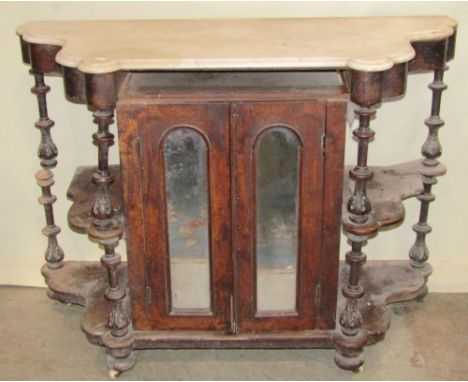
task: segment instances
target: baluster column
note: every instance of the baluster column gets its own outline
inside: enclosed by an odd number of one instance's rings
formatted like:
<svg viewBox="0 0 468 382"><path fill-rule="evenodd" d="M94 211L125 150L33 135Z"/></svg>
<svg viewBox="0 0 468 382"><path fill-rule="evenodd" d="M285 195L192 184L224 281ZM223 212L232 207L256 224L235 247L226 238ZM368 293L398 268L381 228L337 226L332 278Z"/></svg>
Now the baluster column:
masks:
<svg viewBox="0 0 468 382"><path fill-rule="evenodd" d="M44 206L46 221L46 225L41 232L48 238L48 243L45 255L45 259L49 269L57 269L63 266L64 253L58 242L57 236L60 232L60 227L55 224L53 204L56 200L56 196L52 194L51 188L54 183L54 178L52 169L56 167L58 151L56 146L52 139L50 129L54 126L54 122L49 118L47 107L46 94L50 91L50 87L45 84L44 79L44 74L36 71L31 71L34 77L35 82L35 86L31 88L32 93L36 95L38 104L39 114L39 120L35 123L35 127L39 129L41 136L38 152L40 163L43 169L38 171L35 176L37 183L41 188L42 194L38 202Z"/></svg>
<svg viewBox="0 0 468 382"><path fill-rule="evenodd" d="M94 109L93 118L98 127L98 131L93 136L93 142L98 148L98 165L96 171L93 175L93 181L97 188L95 199L92 206L93 223L88 232L90 239L100 244L104 249L104 253L101 258L101 263L105 267L108 278L108 286L105 291L105 298L111 302L111 310L108 321L109 332L102 337L108 353L107 359L111 377L134 366L136 361L133 352L133 335L129 332L130 320L128 308L126 304L127 295L126 286L122 284L119 275L119 267L121 263L121 257L115 250L122 235L122 228L112 218L114 213L108 189L115 179L109 169L109 149L114 143L114 136L109 130L110 125L114 122L114 113L116 98L116 91L114 73L98 75L86 75L86 86L88 103Z"/></svg>
<svg viewBox="0 0 468 382"><path fill-rule="evenodd" d="M382 99L382 72L365 72L351 71L351 99L359 106L355 112L360 125L352 132L358 142L357 164L349 173L350 178L354 181L354 188L353 193L347 203L348 219L344 220L344 230L351 244L351 250L346 253L346 262L349 267L348 279L342 289L342 294L346 300L344 308L339 317L339 328L335 338L336 355L335 362L341 369L356 370L364 363L362 352L367 340L367 334L362 327L362 318L359 306L359 301L364 295L364 290L359 281L362 266L365 262L366 256L362 251L362 247L370 236L376 232L378 228L373 222L370 214L372 210L371 202L367 194L367 183L372 177L372 172L367 165L369 141L374 137L374 132L370 127L370 122L376 112L375 107Z"/></svg>
<svg viewBox="0 0 468 382"><path fill-rule="evenodd" d="M113 123L113 108L105 108L107 109L98 110L93 113L94 121L98 126L98 132L93 135L93 142L98 146L98 166L93 176L93 181L97 187L97 192L93 203L91 212L94 219L92 227L88 230L90 239L102 245L105 252L101 259L101 263L106 269L108 276L108 287L106 288L105 295L112 305L112 310L108 321L108 325L114 335L118 336L124 336L128 332L127 328L129 323L129 319L121 308L121 301L125 296L125 288L119 283L118 268L121 262L121 256L115 251L122 233L121 228L113 223L112 219L113 215L113 209L109 194L109 187L113 180L113 175L109 172L108 155L109 147L113 145L114 141L114 136L109 131L109 125Z"/></svg>
<svg viewBox="0 0 468 382"><path fill-rule="evenodd" d="M422 147L421 153L425 157L422 161L423 166L429 170L439 164L438 158L442 155L442 148L438 136L439 129L444 125L444 121L439 117L440 113L441 97L442 93L447 87L443 81L444 69L435 69L433 82L429 86L432 92L431 116L424 122L428 128L428 136ZM429 251L426 242L426 235L431 232L432 228L427 222L428 220L429 204L435 200L435 196L432 192L432 186L437 183L437 178L430 173L430 171L426 172L421 170L423 186L423 193L416 198L421 202L418 224L413 225L413 230L416 234L416 240L409 252L409 257L411 266L418 268L424 267L429 256Z"/></svg>

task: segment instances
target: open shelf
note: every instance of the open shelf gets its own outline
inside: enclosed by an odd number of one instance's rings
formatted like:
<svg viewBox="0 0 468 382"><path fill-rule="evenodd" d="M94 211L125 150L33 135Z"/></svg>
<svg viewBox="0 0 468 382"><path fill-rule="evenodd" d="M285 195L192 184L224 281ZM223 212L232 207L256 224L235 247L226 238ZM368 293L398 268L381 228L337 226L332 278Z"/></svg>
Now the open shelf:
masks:
<svg viewBox="0 0 468 382"><path fill-rule="evenodd" d="M367 185L367 192L372 204L372 211L370 215L369 224L376 225L378 229L395 226L403 220L405 215L405 209L402 200L419 195L423 193L423 185L421 177L421 172L427 175L438 176L445 174L446 168L444 164L439 164L430 169L422 165L422 160L416 160L389 166L369 166L373 172L373 176ZM348 212L346 206L347 202L352 194L354 189L354 182L349 178L348 174L352 167L346 166L344 175L343 192L343 203L342 214L345 224L348 220Z"/></svg>
<svg viewBox="0 0 468 382"><path fill-rule="evenodd" d="M405 215L403 200L419 195L423 192L423 185L421 179L421 171L428 175L439 176L445 174L446 168L442 163L430 169L423 167L421 159L390 166L370 166L374 177L368 182L367 189L368 195L372 203L371 222L381 228L395 226L403 220ZM87 233L88 227L92 224L91 207L96 191L96 186L91 181L95 166L82 166L77 169L67 193L68 198L73 202L68 214L68 221L73 230L80 233ZM123 225L124 219L122 204L122 195L120 171L120 165L114 165L110 168L116 180L110 187L110 196L114 211L114 219L116 223ZM344 222L348 219L346 204L353 191L354 182L349 179L348 173L351 167L347 165L344 177L343 194L343 207L342 212Z"/></svg>
<svg viewBox="0 0 468 382"><path fill-rule="evenodd" d="M413 300L424 296L427 292L426 281L433 269L427 264L421 268L412 268L408 261L399 261L395 260L379 261L374 260L366 263L363 267L361 276L365 294L358 304L363 320L363 327L367 336L366 344L370 345L382 340L390 324L387 304ZM134 349L164 348L334 348L334 336L339 330L317 330L284 331L257 333L239 333L235 335L227 335L218 331L152 330L133 330ZM106 272L99 262L88 262L66 261L63 267L57 270L51 270L45 265L41 270L47 281L50 297L63 302L78 304L85 307L81 322L81 326L89 341L97 345L103 345L102 338L108 330L107 323L112 304L104 297L104 291L107 287L107 277ZM340 290L349 276L349 269L344 262L340 262ZM127 264L123 263L119 270L119 276L125 286L127 282ZM347 301L340 292L338 302L338 312L342 311ZM131 314L128 296L124 300L124 309Z"/></svg>

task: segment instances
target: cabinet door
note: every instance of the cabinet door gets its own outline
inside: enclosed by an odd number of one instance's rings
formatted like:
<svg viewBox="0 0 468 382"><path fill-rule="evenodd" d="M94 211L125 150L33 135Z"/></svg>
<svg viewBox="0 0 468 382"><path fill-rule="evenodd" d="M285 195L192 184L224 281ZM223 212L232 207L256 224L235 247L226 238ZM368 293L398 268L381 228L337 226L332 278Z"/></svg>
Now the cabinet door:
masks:
<svg viewBox="0 0 468 382"><path fill-rule="evenodd" d="M129 129L133 128L138 131L139 169L123 152L122 161L123 170L127 177L135 177L134 172L141 172L139 195L140 202L132 199L130 190L124 191L127 204L129 260L129 280L132 287L132 303L135 329L189 329L229 331L231 323L232 289L230 158L229 104L215 103L211 104L158 104L134 105L130 112L132 122L118 121ZM121 128L122 133L128 135L125 128ZM128 183L125 187L137 187Z"/></svg>
<svg viewBox="0 0 468 382"><path fill-rule="evenodd" d="M234 220L233 235L236 263L236 304L238 308L238 323L240 331L311 329L317 327L317 317L320 301L315 296L319 292L321 243L322 237L322 200L324 159L322 151L326 116L325 103L312 102L259 102L237 103L232 106L231 121L233 128L233 150L234 170L233 174Z"/></svg>

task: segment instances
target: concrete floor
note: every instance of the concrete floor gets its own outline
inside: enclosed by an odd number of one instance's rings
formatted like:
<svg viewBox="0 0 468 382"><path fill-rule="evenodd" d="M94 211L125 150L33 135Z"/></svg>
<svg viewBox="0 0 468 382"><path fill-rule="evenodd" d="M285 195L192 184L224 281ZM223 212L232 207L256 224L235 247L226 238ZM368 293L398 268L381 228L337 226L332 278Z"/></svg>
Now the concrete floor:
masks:
<svg viewBox="0 0 468 382"><path fill-rule="evenodd" d="M365 350L366 363L362 372L358 374L343 371L335 367L333 362L334 350L159 350L137 351L138 361L135 368L123 375L120 379L139 380L155 379L162 380L336 380L363 380L468 379L468 294L430 294L423 303L412 303L393 305L392 325L384 341ZM48 299L43 288L9 287L0 287L0 380L49 379L107 380L104 350L87 342L79 327L82 308L77 306L68 306Z"/></svg>

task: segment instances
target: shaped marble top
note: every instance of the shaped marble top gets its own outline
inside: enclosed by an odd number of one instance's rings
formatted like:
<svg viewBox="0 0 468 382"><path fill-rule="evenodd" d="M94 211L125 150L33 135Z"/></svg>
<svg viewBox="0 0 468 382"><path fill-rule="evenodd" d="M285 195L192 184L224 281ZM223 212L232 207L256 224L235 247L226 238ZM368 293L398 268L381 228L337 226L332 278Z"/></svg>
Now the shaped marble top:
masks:
<svg viewBox="0 0 468 382"><path fill-rule="evenodd" d="M104 73L122 70L172 70L289 69L319 69L346 68L364 71L376 71L387 70L395 64L411 60L415 54L410 42L445 39L453 34L457 24L454 19L442 16L418 16L414 17L308 18L268 19L159 20L109 21L38 21L26 23L17 28L17 32L26 42L64 46L56 57L56 62L64 66L76 68L86 73Z"/></svg>

